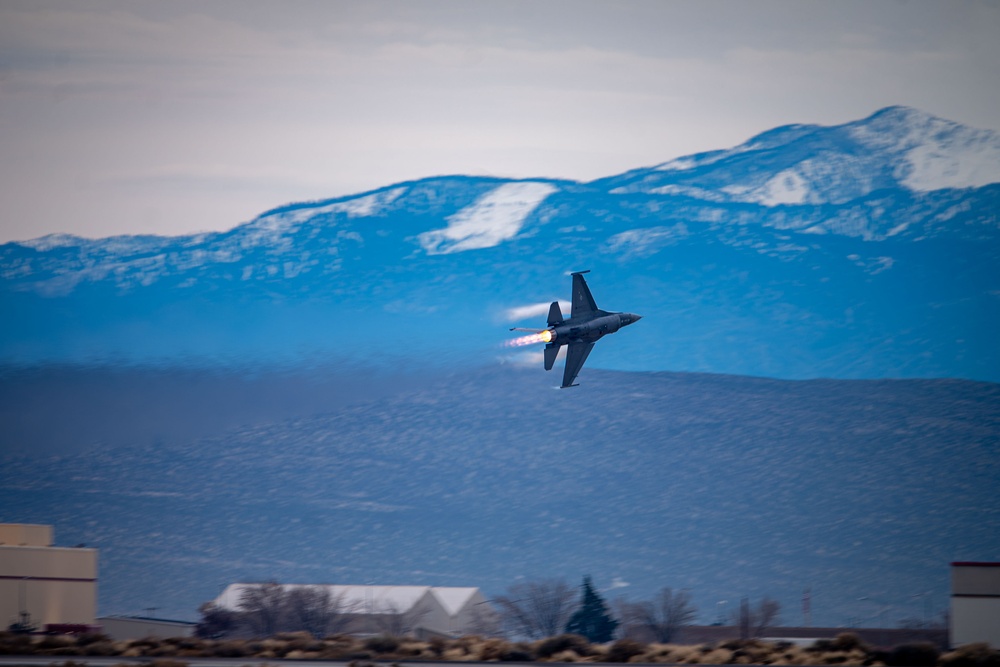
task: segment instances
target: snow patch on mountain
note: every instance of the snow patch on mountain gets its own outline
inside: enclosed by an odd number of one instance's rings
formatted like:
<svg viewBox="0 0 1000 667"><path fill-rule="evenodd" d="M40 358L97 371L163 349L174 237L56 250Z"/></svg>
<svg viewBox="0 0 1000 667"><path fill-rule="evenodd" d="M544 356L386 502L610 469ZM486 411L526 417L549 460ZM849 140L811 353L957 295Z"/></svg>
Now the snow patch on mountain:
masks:
<svg viewBox="0 0 1000 667"><path fill-rule="evenodd" d="M727 197L721 195L717 192L712 190L700 187L688 185L669 184L649 189L646 191L651 194L687 196L706 201L722 202L727 201ZM613 194L628 193L629 189L619 188L612 191ZM634 188L630 191L637 191Z"/></svg>
<svg viewBox="0 0 1000 667"><path fill-rule="evenodd" d="M680 240L690 235L688 227L682 222L671 226L661 226L628 230L611 236L608 240L607 250L612 253L628 256L648 257L654 254L664 247L675 244Z"/></svg>
<svg viewBox="0 0 1000 667"><path fill-rule="evenodd" d="M448 227L423 233L417 237L422 248L430 255L445 254L495 246L516 236L527 218L545 198L558 189L550 183L528 181L507 183L494 189L448 218Z"/></svg>
<svg viewBox="0 0 1000 667"><path fill-rule="evenodd" d="M771 206L806 203L810 190L808 183L796 170L790 169L778 173L766 182L764 186L750 199L767 206Z"/></svg>
<svg viewBox="0 0 1000 667"><path fill-rule="evenodd" d="M1000 137L994 135L991 141L963 141L958 145L933 139L908 151L905 156L909 166L908 172L902 180L902 184L914 191L927 191L946 188L961 188L980 187L1000 181Z"/></svg>
<svg viewBox="0 0 1000 667"><path fill-rule="evenodd" d="M948 188L970 188L1000 182L1000 134L990 130L975 129L913 109L902 107L889 107L862 121L846 124L850 135L856 141L870 149L888 154L898 160L894 175L902 185L914 191L923 192Z"/></svg>
<svg viewBox="0 0 1000 667"><path fill-rule="evenodd" d="M692 169L698 166L698 162L692 157L682 157L657 165L654 169L658 171L680 171Z"/></svg>
<svg viewBox="0 0 1000 667"><path fill-rule="evenodd" d="M50 234L35 239L15 242L21 246L31 248L38 251L43 252L60 247L69 247L81 245L85 240L81 237L68 234Z"/></svg>
<svg viewBox="0 0 1000 667"><path fill-rule="evenodd" d="M407 191L406 187L395 188L325 204L306 205L260 216L243 228L243 246L248 247L272 241L299 225L322 216L328 216L336 214L345 214L350 218L378 216L391 204Z"/></svg>
<svg viewBox="0 0 1000 667"><path fill-rule="evenodd" d="M398 187L392 189L374 193L367 195L318 207L294 211L290 213L292 222L301 222L319 215L338 213L345 213L350 217L370 217L380 214L384 208L393 202L406 192L407 188L403 187Z"/></svg>

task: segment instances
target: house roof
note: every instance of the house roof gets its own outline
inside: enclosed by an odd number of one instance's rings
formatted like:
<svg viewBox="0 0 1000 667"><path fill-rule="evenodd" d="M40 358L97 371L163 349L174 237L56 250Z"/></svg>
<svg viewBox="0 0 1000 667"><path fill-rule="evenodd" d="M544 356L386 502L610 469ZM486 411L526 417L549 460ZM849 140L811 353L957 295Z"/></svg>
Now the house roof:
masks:
<svg viewBox="0 0 1000 667"><path fill-rule="evenodd" d="M473 596L478 592L479 588L469 587L432 587L431 592L437 598L444 608L450 617L457 615Z"/></svg>
<svg viewBox="0 0 1000 667"><path fill-rule="evenodd" d="M299 588L327 588L333 596L340 598L344 604L356 609L358 613L406 613L424 596L429 592L434 596L450 617L456 615L471 597L476 594L478 588L414 586L338 585L316 584L283 584L282 588L287 592ZM235 583L228 586L214 601L217 606L237 611L243 592L261 584L247 583Z"/></svg>

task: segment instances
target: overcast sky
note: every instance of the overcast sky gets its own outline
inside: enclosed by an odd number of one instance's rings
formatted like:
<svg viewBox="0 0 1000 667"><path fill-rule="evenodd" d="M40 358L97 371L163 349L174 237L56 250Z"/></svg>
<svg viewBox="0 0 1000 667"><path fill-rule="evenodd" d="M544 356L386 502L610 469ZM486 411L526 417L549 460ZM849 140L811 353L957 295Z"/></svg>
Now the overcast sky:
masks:
<svg viewBox="0 0 1000 667"><path fill-rule="evenodd" d="M979 128L1000 129L1000 2L993 0L934 2L892 0L592 1L585 0L227 1L0 1L0 242L63 231L92 237L123 233L173 234L229 228L279 204L355 193L404 180L449 173L589 180L695 152L737 145L760 131L788 123L836 124L861 118L886 105L903 104Z"/></svg>

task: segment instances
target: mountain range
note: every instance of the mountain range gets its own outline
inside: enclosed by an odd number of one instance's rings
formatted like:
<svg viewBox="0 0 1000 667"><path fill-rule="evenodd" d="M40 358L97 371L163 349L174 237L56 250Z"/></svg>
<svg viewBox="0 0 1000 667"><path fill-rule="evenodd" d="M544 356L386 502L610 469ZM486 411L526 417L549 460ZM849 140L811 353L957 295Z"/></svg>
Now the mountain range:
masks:
<svg viewBox="0 0 1000 667"><path fill-rule="evenodd" d="M994 340L1000 320L1000 134L966 127L907 107L889 107L861 120L837 126L789 125L765 132L732 149L697 154L587 183L560 180L443 176L402 183L349 197L281 206L228 231L175 237L124 236L93 240L60 234L0 246L0 304L7 320L0 333L0 363L188 360L199 364L346 358L390 366L406 362L446 366L476 359L531 360L503 348L507 326L537 324L545 315L536 305L569 296L567 271L588 269L599 307L642 313L642 325L595 350L587 367L710 372L793 378L955 377L1000 381L1000 354Z"/></svg>

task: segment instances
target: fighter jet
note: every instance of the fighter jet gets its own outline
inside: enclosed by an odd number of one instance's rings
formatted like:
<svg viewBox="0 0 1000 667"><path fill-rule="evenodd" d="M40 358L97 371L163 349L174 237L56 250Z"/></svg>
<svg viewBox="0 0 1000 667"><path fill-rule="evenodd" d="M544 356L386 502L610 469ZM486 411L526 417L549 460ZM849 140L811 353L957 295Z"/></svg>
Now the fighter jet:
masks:
<svg viewBox="0 0 1000 667"><path fill-rule="evenodd" d="M547 329L534 329L512 328L511 331L530 331L538 336L538 341L547 343L544 352L544 367L546 371L552 370L559 348L567 344L567 353L561 389L578 385L573 383L597 340L641 319L641 315L625 312L609 312L598 309L595 301L583 276L588 271L572 272L572 302L571 317L564 320L558 301L551 303L547 320Z"/></svg>

